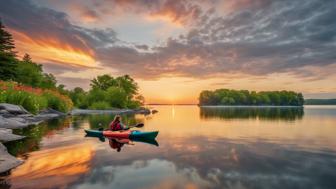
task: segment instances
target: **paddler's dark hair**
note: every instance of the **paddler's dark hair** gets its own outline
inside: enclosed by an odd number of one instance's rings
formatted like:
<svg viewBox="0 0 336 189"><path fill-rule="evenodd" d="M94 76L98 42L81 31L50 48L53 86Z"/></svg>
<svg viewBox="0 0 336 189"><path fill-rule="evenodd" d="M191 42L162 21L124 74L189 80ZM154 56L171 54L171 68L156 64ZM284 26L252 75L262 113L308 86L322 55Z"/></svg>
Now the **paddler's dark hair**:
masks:
<svg viewBox="0 0 336 189"><path fill-rule="evenodd" d="M120 122L121 118L121 116L120 115L116 115L114 118L113 122L115 123L116 122Z"/></svg>

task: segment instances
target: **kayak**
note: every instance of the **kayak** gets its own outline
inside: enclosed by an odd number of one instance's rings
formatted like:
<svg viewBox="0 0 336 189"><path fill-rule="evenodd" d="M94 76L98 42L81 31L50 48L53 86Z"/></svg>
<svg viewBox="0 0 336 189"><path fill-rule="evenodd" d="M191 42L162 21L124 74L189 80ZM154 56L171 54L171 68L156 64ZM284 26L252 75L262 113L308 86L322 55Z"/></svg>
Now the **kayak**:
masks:
<svg viewBox="0 0 336 189"><path fill-rule="evenodd" d="M154 139L156 138L147 138L141 137L143 138L135 138L131 139L131 141L136 142L146 143L149 144L157 146L159 146L159 143ZM105 142L105 137L103 136L95 136L91 134L88 134L84 137L89 137L98 138L101 142ZM119 138L109 137L107 138L112 139L117 139Z"/></svg>
<svg viewBox="0 0 336 189"><path fill-rule="evenodd" d="M155 139L158 134L158 131L145 132L136 130L115 131L108 131L90 130L85 130L86 133L91 136L100 137L110 137L124 139L137 139L142 138L151 139Z"/></svg>

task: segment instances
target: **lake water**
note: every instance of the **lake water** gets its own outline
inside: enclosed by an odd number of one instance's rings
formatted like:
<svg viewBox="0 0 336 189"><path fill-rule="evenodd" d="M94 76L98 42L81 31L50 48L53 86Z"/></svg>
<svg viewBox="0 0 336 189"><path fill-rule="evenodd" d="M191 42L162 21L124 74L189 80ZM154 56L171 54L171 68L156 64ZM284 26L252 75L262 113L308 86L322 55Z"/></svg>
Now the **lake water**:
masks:
<svg viewBox="0 0 336 189"><path fill-rule="evenodd" d="M139 142L132 142L128 144L118 145L108 140L104 142L96 138L85 137L84 129L93 128L98 128L99 123L107 125L114 115L102 115L80 116L50 121L41 125L19 130L14 132L28 136L25 140L5 144L11 154L25 160L25 163L1 177L0 188L73 188L77 189L136 188L146 189L151 188L235 188L239 189L254 188L274 189L297 188L336 189L336 106L308 106L301 108L202 108L195 106L153 106L160 112L154 115L145 116L141 115L123 117L124 121L129 124L144 122L146 127L139 129L149 131L158 130L157 145Z"/></svg>

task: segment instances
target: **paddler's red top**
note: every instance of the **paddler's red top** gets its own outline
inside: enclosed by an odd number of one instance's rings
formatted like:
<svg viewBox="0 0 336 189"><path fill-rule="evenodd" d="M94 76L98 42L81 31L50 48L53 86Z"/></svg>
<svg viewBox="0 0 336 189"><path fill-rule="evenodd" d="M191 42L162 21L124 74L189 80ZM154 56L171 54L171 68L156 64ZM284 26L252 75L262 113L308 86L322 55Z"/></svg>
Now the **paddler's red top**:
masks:
<svg viewBox="0 0 336 189"><path fill-rule="evenodd" d="M114 121L116 122L111 122L109 126L110 130L114 131L123 130L121 125L119 121Z"/></svg>

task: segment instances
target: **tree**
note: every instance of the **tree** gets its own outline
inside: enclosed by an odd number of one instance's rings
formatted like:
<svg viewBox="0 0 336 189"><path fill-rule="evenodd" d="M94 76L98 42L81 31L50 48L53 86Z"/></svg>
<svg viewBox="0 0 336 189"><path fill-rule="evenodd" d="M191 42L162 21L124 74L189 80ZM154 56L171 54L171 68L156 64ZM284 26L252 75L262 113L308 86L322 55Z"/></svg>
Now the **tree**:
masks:
<svg viewBox="0 0 336 189"><path fill-rule="evenodd" d="M32 60L29 54L25 53L25 54L22 59L22 61L28 63L32 63Z"/></svg>
<svg viewBox="0 0 336 189"><path fill-rule="evenodd" d="M138 95L135 97L135 101L139 102L141 104L139 105L144 105L145 101L145 99L142 95Z"/></svg>
<svg viewBox="0 0 336 189"><path fill-rule="evenodd" d="M136 82L128 75L124 75L124 76L117 77L115 80L118 87L123 89L127 95L128 100L129 99L132 99L134 95L136 95L138 90L138 86Z"/></svg>
<svg viewBox="0 0 336 189"><path fill-rule="evenodd" d="M14 49L15 49L14 41L10 33L6 31L4 26L0 19L0 79L3 80L14 80L16 76L16 73L17 61L15 58L15 53Z"/></svg>
<svg viewBox="0 0 336 189"><path fill-rule="evenodd" d="M304 102L303 94L290 91L268 91L256 92L254 91L250 92L246 90L242 90L238 91L236 90L220 89L212 91L205 90L200 93L199 102L200 105L283 105L302 106Z"/></svg>
<svg viewBox="0 0 336 189"><path fill-rule="evenodd" d="M22 84L29 85L35 87L40 87L41 83L43 80L43 74L42 65L39 65L33 62L32 61L31 57L27 54L25 54L22 60L23 61L19 61L17 67L16 72L17 70L17 75L15 79L18 82Z"/></svg>
<svg viewBox="0 0 336 189"><path fill-rule="evenodd" d="M56 85L57 81L53 74L48 73L44 73L46 74L43 74L43 78L41 83L40 86L42 88L48 89L52 89L56 88Z"/></svg>
<svg viewBox="0 0 336 189"><path fill-rule="evenodd" d="M93 89L97 89L106 90L110 87L113 86L117 86L116 82L113 77L110 76L106 74L103 75L99 76L98 76L92 80L91 81L90 85Z"/></svg>
<svg viewBox="0 0 336 189"><path fill-rule="evenodd" d="M69 91L69 95L73 102L76 107L81 108L87 108L88 106L87 98L87 94L82 88L78 87L74 88L74 89Z"/></svg>
<svg viewBox="0 0 336 189"><path fill-rule="evenodd" d="M0 19L0 52L6 53L7 55L15 57L16 52L14 50L15 48L14 41L11 34L5 30L5 26L2 23Z"/></svg>
<svg viewBox="0 0 336 189"><path fill-rule="evenodd" d="M59 84L57 87L57 89L61 94L69 96L67 95L69 95L69 91L66 89L64 88L67 87L63 84Z"/></svg>
<svg viewBox="0 0 336 189"><path fill-rule="evenodd" d="M124 90L117 87L110 87L109 89L108 87L107 94L108 100L111 106L111 107L124 108L126 107L127 103L127 95L125 91Z"/></svg>
<svg viewBox="0 0 336 189"><path fill-rule="evenodd" d="M17 76L16 72L17 64L18 64L16 58L12 56L7 56L9 55L3 52L0 52L0 80L5 80L3 81L10 80L15 80L16 76Z"/></svg>
<svg viewBox="0 0 336 189"><path fill-rule="evenodd" d="M298 96L298 105L301 106L304 104L304 98L302 94L303 93L299 93Z"/></svg>

